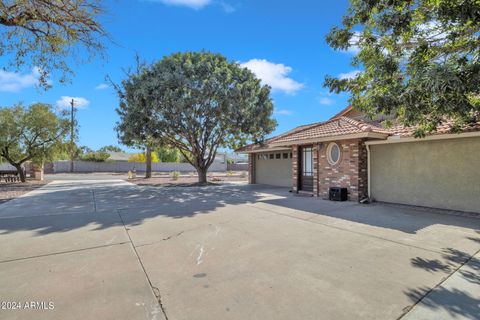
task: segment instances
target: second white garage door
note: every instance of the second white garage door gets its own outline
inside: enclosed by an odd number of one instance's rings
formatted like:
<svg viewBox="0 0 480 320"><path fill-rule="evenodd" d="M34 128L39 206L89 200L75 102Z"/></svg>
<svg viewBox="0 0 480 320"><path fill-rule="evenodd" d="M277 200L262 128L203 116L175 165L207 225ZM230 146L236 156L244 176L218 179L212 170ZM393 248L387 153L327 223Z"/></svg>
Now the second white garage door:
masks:
<svg viewBox="0 0 480 320"><path fill-rule="evenodd" d="M256 164L256 183L270 185L274 186L291 187L292 183L292 160L290 150L280 152L274 152L257 154L255 162Z"/></svg>

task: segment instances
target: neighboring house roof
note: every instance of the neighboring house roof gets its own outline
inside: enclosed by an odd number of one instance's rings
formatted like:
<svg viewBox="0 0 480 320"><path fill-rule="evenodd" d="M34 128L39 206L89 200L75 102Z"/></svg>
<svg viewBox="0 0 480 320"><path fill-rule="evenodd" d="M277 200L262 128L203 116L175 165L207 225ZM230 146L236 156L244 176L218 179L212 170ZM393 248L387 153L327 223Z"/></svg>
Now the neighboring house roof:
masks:
<svg viewBox="0 0 480 320"><path fill-rule="evenodd" d="M118 152L108 151L110 152L106 152L110 155L108 159L108 160L117 161L128 161L131 155L127 153L123 152Z"/></svg>
<svg viewBox="0 0 480 320"><path fill-rule="evenodd" d="M416 127L407 127L399 125L389 128L382 127L379 121L373 121L369 122L362 120L359 112L349 106L335 115L328 121L299 126L283 134L268 139L261 143L248 145L236 150L236 152L253 152L267 149L270 150L280 149L290 145L337 139L358 138L366 138L385 139L389 136L399 136L404 137L413 136ZM451 133L453 121L447 121L439 126L434 134L446 134ZM461 132L480 131L480 122L465 126Z"/></svg>

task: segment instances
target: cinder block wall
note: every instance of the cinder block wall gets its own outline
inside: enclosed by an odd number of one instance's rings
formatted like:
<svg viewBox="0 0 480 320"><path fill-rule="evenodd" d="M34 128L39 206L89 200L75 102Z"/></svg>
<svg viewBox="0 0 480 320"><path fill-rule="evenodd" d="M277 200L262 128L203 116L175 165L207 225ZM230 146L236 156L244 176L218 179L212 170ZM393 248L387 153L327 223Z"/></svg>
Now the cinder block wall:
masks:
<svg viewBox="0 0 480 320"><path fill-rule="evenodd" d="M96 162L74 161L74 172L86 173L89 172L127 172L134 168L139 172L145 172L145 163L129 162ZM196 171L194 167L188 163L157 163L152 163L152 172L169 172L173 171L188 172L194 172ZM66 173L70 172L70 161L54 161L54 173ZM215 162L209 167L209 172L226 172L227 166L225 163Z"/></svg>

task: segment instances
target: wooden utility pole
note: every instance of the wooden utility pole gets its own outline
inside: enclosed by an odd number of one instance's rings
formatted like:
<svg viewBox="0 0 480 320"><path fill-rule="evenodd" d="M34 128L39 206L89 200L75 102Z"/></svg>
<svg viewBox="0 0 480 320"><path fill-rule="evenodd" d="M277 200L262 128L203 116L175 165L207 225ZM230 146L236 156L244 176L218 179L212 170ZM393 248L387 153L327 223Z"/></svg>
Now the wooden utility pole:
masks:
<svg viewBox="0 0 480 320"><path fill-rule="evenodd" d="M75 136L74 130L75 132L75 115L74 117L75 109L75 102L73 98L70 103L71 107L71 123L70 142L70 172L73 173L74 171L74 165L75 151L74 147L75 139L74 134Z"/></svg>

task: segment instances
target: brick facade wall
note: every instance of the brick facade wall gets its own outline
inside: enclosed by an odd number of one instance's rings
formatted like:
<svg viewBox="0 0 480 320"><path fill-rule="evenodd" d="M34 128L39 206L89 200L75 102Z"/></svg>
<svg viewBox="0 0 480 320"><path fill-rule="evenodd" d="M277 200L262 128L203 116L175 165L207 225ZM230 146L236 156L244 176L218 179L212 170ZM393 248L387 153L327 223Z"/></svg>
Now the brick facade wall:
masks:
<svg viewBox="0 0 480 320"><path fill-rule="evenodd" d="M367 150L363 140L355 139L350 140L332 141L339 145L341 152L341 157L339 163L331 166L327 159L326 151L330 142L324 142L313 145L313 172L314 176L313 183L313 195L321 198L328 199L329 187L347 187L349 194L349 200L358 201L366 197L368 193ZM294 145L291 150L292 154L292 191L298 191L299 162L298 164L300 146ZM255 154L248 154L248 161L249 183L256 183L255 178Z"/></svg>
<svg viewBox="0 0 480 320"><path fill-rule="evenodd" d="M368 197L368 153L366 145L364 140L359 142L359 153L358 164L359 172L358 181L359 179L358 186L358 200L364 199L364 198Z"/></svg>
<svg viewBox="0 0 480 320"><path fill-rule="evenodd" d="M347 187L349 194L349 200L358 201L365 197L367 193L367 181L368 177L367 168L367 152L363 140L351 140L333 141L340 147L341 153L340 163L332 166L327 159L327 147L330 142L326 142L322 144L322 148L319 152L318 165L318 196L324 198L328 198L328 192L330 187Z"/></svg>
<svg viewBox="0 0 480 320"><path fill-rule="evenodd" d="M292 148L292 190L294 191L298 191L298 155L299 149L297 145L293 145Z"/></svg>
<svg viewBox="0 0 480 320"><path fill-rule="evenodd" d="M314 196L318 196L319 192L319 164L318 166L319 152L321 147L322 146L318 144L314 144L312 149L313 155L313 182L313 194Z"/></svg>

